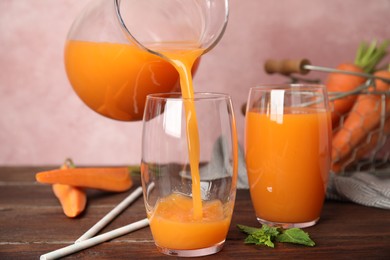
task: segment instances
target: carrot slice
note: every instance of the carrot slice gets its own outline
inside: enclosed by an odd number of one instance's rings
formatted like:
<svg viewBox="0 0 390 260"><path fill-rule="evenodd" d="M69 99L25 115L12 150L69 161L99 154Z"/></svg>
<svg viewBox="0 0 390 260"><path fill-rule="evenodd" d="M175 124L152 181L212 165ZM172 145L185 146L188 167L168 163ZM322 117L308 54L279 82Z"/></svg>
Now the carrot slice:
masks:
<svg viewBox="0 0 390 260"><path fill-rule="evenodd" d="M36 180L41 183L54 184L64 184L73 186L78 187L98 189L107 191L118 192L122 192L127 190L131 188L133 184L132 180L129 173L128 168L122 167L124 168L81 168L59 169L48 171L40 172L36 174Z"/></svg>
<svg viewBox="0 0 390 260"><path fill-rule="evenodd" d="M77 216L84 211L87 201L87 197L85 192L80 188L79 188L64 184L53 184L52 187L54 193L60 202L64 213L68 217L73 218Z"/></svg>

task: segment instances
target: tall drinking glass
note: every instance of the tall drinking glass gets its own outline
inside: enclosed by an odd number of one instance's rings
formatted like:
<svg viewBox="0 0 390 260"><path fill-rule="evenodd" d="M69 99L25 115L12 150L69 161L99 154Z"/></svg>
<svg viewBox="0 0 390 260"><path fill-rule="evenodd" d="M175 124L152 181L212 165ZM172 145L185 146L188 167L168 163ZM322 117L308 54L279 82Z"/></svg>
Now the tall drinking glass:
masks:
<svg viewBox="0 0 390 260"><path fill-rule="evenodd" d="M183 99L180 93L148 95L145 110L143 121L142 154L141 172L146 212L150 222L150 226L156 246L162 253L179 256L199 256L212 254L221 250L225 241L229 228L235 200L237 173L237 142L235 122L231 100L229 96L224 94L202 93L195 93L194 99ZM187 121L189 111L196 111L197 117L197 125L192 124ZM196 110L187 110L193 106ZM194 139L199 142L189 142Z"/></svg>
<svg viewBox="0 0 390 260"><path fill-rule="evenodd" d="M330 111L326 89L321 85L267 85L256 87L251 89L249 94L246 114L245 147L247 170L251 197L258 222L276 226L293 227L306 227L314 225L319 220L324 200L330 165L331 133Z"/></svg>

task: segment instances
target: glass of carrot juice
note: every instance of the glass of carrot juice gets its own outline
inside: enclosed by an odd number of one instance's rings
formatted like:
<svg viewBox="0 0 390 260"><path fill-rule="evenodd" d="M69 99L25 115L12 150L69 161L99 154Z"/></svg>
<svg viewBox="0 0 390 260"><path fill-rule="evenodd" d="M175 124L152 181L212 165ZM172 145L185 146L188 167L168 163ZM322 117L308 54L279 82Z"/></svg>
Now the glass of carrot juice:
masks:
<svg viewBox="0 0 390 260"><path fill-rule="evenodd" d="M331 130L330 111L327 93L324 86L318 85L292 84L294 85L267 85L255 87L250 89L246 110L245 129L245 152L249 185L251 197L257 218L260 223L276 226L291 227L308 227L316 224L320 217L324 200L330 164L331 142Z"/></svg>
<svg viewBox="0 0 390 260"><path fill-rule="evenodd" d="M221 250L225 241L229 228L235 200L237 173L237 140L235 122L231 100L229 96L224 94L204 93L195 93L192 98L183 98L181 93L149 94L146 102L143 124L141 175L146 211L155 243L159 251L165 254L186 257L193 257L214 254Z"/></svg>

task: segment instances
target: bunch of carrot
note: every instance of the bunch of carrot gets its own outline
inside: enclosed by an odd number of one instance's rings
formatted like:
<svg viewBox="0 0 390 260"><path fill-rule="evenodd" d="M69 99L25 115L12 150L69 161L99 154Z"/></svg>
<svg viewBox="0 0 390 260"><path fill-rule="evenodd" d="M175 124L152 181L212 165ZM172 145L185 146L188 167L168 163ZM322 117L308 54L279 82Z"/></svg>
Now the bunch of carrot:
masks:
<svg viewBox="0 0 390 260"><path fill-rule="evenodd" d="M85 209L87 202L87 196L85 192L86 188L96 189L113 192L122 192L128 190L132 187L133 183L129 173L129 169L124 167L119 168L77 168L76 169L71 159L67 159L61 167L62 168L49 171L40 172L36 174L36 180L41 183L52 184L52 188L55 195L58 199L66 216L73 218L81 214Z"/></svg>
<svg viewBox="0 0 390 260"><path fill-rule="evenodd" d="M354 64L348 63L340 64L336 69L347 71L371 74L377 78L372 79L348 74L338 73L330 73L326 83L329 92L333 92L342 93L362 89L355 94L351 94L333 101L332 123L334 130L334 134L332 142L332 168L335 173L340 172L345 165L356 160L360 159L377 146L381 135L386 135L390 133L390 63L387 68L376 69L377 66L386 55L389 41L384 41L380 46L375 41L369 45L364 43L360 45Z"/></svg>

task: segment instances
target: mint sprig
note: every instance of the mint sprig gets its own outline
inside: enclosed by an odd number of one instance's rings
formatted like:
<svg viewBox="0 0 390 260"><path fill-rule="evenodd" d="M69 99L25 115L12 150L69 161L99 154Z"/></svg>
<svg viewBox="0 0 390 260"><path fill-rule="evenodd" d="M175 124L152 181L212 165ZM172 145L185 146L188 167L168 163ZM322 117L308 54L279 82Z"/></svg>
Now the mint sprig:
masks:
<svg viewBox="0 0 390 260"><path fill-rule="evenodd" d="M263 224L261 228L256 228L238 224L237 226L240 230L248 235L245 240L245 243L248 244L263 245L274 248L275 246L275 242L287 243L291 243L298 244L306 246L314 246L315 242L310 238L309 234L298 228L282 229L284 228L273 227Z"/></svg>
<svg viewBox="0 0 390 260"><path fill-rule="evenodd" d="M240 230L249 235L247 237L244 242L248 244L265 245L273 248L274 246L273 240L279 233L278 229L274 227L271 227L267 225L263 225L261 229L257 228L254 228L242 225L237 225Z"/></svg>

